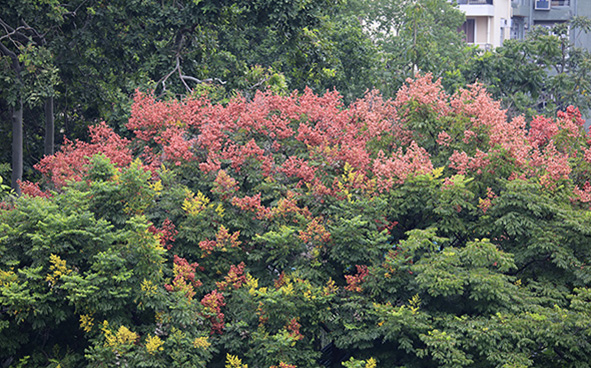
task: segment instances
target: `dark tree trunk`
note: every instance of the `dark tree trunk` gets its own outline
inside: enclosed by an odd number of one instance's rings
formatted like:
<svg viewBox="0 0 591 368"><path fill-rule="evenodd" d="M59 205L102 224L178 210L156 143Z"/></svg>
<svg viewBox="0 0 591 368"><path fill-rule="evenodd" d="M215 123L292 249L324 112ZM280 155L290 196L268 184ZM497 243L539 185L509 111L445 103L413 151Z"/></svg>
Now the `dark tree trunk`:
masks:
<svg viewBox="0 0 591 368"><path fill-rule="evenodd" d="M22 98L19 98L17 105L13 108L12 123L12 177L11 186L18 195L22 194L19 186L18 181L22 180L23 170L23 105Z"/></svg>
<svg viewBox="0 0 591 368"><path fill-rule="evenodd" d="M44 149L44 153L46 156L53 155L54 151L54 101L53 97L48 97L45 102L45 132Z"/></svg>

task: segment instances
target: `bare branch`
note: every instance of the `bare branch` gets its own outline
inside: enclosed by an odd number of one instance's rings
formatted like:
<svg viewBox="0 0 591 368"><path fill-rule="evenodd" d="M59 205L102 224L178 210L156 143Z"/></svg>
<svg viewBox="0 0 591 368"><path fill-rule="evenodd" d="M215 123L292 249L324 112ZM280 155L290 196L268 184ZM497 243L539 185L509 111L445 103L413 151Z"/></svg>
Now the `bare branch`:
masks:
<svg viewBox="0 0 591 368"><path fill-rule="evenodd" d="M227 81L224 81L219 78L208 78L201 80L197 78L190 76L185 75L181 75L181 78L187 80L192 81L198 83L206 83L217 82L223 85L227 83Z"/></svg>
<svg viewBox="0 0 591 368"><path fill-rule="evenodd" d="M201 80L195 77L183 74L180 63L180 57L177 53L175 67L166 75L157 82L154 88L155 90L159 84L162 84L162 91L159 95L159 97L165 93L166 89L166 84L167 80L171 77L173 73L177 72L182 83L188 92L191 93L193 92L192 88L185 82L188 81L194 82L199 84L204 83L218 82L223 85L227 83L219 78L209 78Z"/></svg>
<svg viewBox="0 0 591 368"><path fill-rule="evenodd" d="M179 66L178 71L179 77L181 81L189 93L190 93L194 92L192 90L188 85L183 78L182 72L180 67ZM178 59L178 56L177 57Z"/></svg>
<svg viewBox="0 0 591 368"><path fill-rule="evenodd" d="M0 18L0 23L7 33L13 32L16 30L13 28L5 22L4 22L2 18Z"/></svg>
<svg viewBox="0 0 591 368"><path fill-rule="evenodd" d="M17 62L18 64L18 58L16 54L7 48L4 44L0 43L0 51L1 51L6 55L13 59L13 62Z"/></svg>
<svg viewBox="0 0 591 368"><path fill-rule="evenodd" d="M271 77L270 76L261 80L255 84L248 88L252 90L258 88L260 86L264 83L268 81Z"/></svg>
<svg viewBox="0 0 591 368"><path fill-rule="evenodd" d="M166 82L171 75L178 69L180 68L180 61L178 56L177 54L176 60L176 64L174 68L165 76L159 80L156 84L154 88L156 90L157 87L161 82L163 86L163 89L161 95L166 91Z"/></svg>
<svg viewBox="0 0 591 368"><path fill-rule="evenodd" d="M44 36L38 33L38 31L34 28L29 26L25 20L21 20L21 21L26 28L25 29L33 33L33 37L35 37L39 40L38 41L34 41L39 45L44 45L46 42Z"/></svg>
<svg viewBox="0 0 591 368"><path fill-rule="evenodd" d="M205 82L201 80L194 77L189 76L185 75L180 75L181 79L186 80L184 79L189 80L198 83L202 83ZM206 79L205 81L207 81Z"/></svg>

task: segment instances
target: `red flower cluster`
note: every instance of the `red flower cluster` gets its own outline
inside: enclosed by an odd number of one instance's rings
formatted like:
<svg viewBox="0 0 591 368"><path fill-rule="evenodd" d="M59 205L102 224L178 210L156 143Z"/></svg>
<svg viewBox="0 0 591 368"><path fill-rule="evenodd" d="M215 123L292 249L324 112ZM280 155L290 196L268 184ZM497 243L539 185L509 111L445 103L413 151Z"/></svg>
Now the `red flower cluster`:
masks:
<svg viewBox="0 0 591 368"><path fill-rule="evenodd" d="M330 239L331 235L329 231L325 227L322 223L322 220L317 217L310 222L308 224L305 231L301 230L298 237L305 243L313 242L316 243L327 243Z"/></svg>
<svg viewBox="0 0 591 368"><path fill-rule="evenodd" d="M279 366L272 366L269 368L298 368L296 367L298 366L289 364L282 362L280 362Z"/></svg>
<svg viewBox="0 0 591 368"><path fill-rule="evenodd" d="M357 275L345 275L346 283L347 281L347 286L344 288L349 291L359 292L363 291L361 285L366 277L369 273L367 265L356 265L357 271Z"/></svg>
<svg viewBox="0 0 591 368"><path fill-rule="evenodd" d="M232 265L231 266L227 276L226 275L224 281L220 282L216 282L216 286L220 291L224 291L229 285L235 289L240 288L246 281L244 274L245 263L241 262L238 266Z"/></svg>
<svg viewBox="0 0 591 368"><path fill-rule="evenodd" d="M157 235L162 246L163 247L169 250L172 248L175 238L178 233L174 224L168 218L164 220L161 228L156 228L153 224L149 226L148 230L155 235Z"/></svg>
<svg viewBox="0 0 591 368"><path fill-rule="evenodd" d="M195 271L199 264L195 263L189 264L187 260L176 255L175 254L174 259L173 273L175 277L170 285L166 283L165 288L170 292L183 292L190 301L196 293L194 289L202 285L201 281L195 278Z"/></svg>
<svg viewBox="0 0 591 368"><path fill-rule="evenodd" d="M304 336L300 331L301 325L297 320L297 318L292 318L285 327L288 332L290 337L297 341L301 340L305 337Z"/></svg>
<svg viewBox="0 0 591 368"><path fill-rule="evenodd" d="M237 191L239 187L237 181L230 176L223 170L219 170L218 174L214 182L211 192L220 195L222 200L226 200L233 196L236 191Z"/></svg>
<svg viewBox="0 0 591 368"><path fill-rule="evenodd" d="M19 186L23 195L27 195L33 197L38 197L49 198L51 197L51 193L44 191L40 188L38 183L34 183L29 181L20 181L19 179L18 184Z"/></svg>
<svg viewBox="0 0 591 368"><path fill-rule="evenodd" d="M120 167L124 167L130 164L132 160L132 155L128 140L119 136L103 122L95 126L89 128L91 141L90 143L83 142L78 140L74 142L65 139L60 151L51 156L46 156L37 164L34 167L51 180L52 183L58 188L62 187L69 180L80 181L89 168L88 163L91 156L101 153L110 159L111 162Z"/></svg>
<svg viewBox="0 0 591 368"><path fill-rule="evenodd" d="M211 323L212 327L211 334L217 333L221 334L225 326L224 323L224 315L221 311L221 307L225 306L224 296L216 290L213 290L212 292L204 296L200 303L204 307L203 316L209 319Z"/></svg>
<svg viewBox="0 0 591 368"><path fill-rule="evenodd" d="M224 225L220 225L220 227L216 236L216 240L204 240L199 243L199 247L203 250L203 257L211 254L216 248L220 250L225 251L231 248L237 247L242 243L237 239L240 235L240 231L231 234L228 230Z"/></svg>

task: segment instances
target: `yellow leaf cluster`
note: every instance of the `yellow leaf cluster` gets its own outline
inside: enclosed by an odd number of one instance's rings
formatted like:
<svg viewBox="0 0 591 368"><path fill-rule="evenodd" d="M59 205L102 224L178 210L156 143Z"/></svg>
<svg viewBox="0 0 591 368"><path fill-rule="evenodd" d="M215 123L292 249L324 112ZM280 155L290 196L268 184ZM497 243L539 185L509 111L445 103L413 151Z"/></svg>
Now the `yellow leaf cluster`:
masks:
<svg viewBox="0 0 591 368"><path fill-rule="evenodd" d="M146 342L146 346L145 346L148 353L152 355L158 351L162 351L163 350L162 345L165 343L157 336L151 336L149 335Z"/></svg>
<svg viewBox="0 0 591 368"><path fill-rule="evenodd" d="M241 359L240 359L236 356L231 355L227 353L225 368L248 368L248 365L242 363Z"/></svg>
<svg viewBox="0 0 591 368"><path fill-rule="evenodd" d="M145 279L143 279L143 281L140 287L143 292L148 296L151 296L156 294L157 292L157 286L152 283L153 282Z"/></svg>
<svg viewBox="0 0 591 368"><path fill-rule="evenodd" d="M249 293L250 295L254 295L256 294L256 290L258 287L258 279L254 278L250 273L247 273L246 278L246 282L245 284L248 289L249 289Z"/></svg>
<svg viewBox="0 0 591 368"><path fill-rule="evenodd" d="M164 190L161 180L158 180L158 181L152 184L149 184L149 187L158 195Z"/></svg>
<svg viewBox="0 0 591 368"><path fill-rule="evenodd" d="M199 338L195 338L193 342L193 346L196 348L199 348L205 350L210 346L211 346L211 343L209 342L207 337L197 337Z"/></svg>
<svg viewBox="0 0 591 368"><path fill-rule="evenodd" d="M199 191L195 194L188 190L185 191L186 196L183 202L182 209L186 212L191 215L197 215L205 209L208 205L210 201L204 194Z"/></svg>
<svg viewBox="0 0 591 368"><path fill-rule="evenodd" d="M0 286L4 287L8 287L11 283L18 281L18 277L12 270L8 271L0 270Z"/></svg>
<svg viewBox="0 0 591 368"><path fill-rule="evenodd" d="M215 212L217 213L219 217L223 218L225 210L222 204L219 204L216 208Z"/></svg>
<svg viewBox="0 0 591 368"><path fill-rule="evenodd" d="M375 368L377 367L377 363L375 359L372 357L366 361L365 368Z"/></svg>
<svg viewBox="0 0 591 368"><path fill-rule="evenodd" d="M66 265L66 261L61 259L58 255L50 254L50 261L51 265L49 270L54 272L47 275L46 280L52 284L54 284L61 276L69 274L72 270L68 270Z"/></svg>
<svg viewBox="0 0 591 368"><path fill-rule="evenodd" d="M93 322L94 320L91 315L83 314L85 315L80 315L80 328L86 332L88 332L87 333L91 331L94 324Z"/></svg>
<svg viewBox="0 0 591 368"><path fill-rule="evenodd" d="M130 345L134 343L138 339L138 335L130 330L124 326L120 326L120 327L115 335L109 327L109 323L105 320L101 329L103 332L105 339L105 346L116 348L122 345Z"/></svg>
<svg viewBox="0 0 591 368"><path fill-rule="evenodd" d="M279 290L281 291L283 295L288 296L293 294L294 292L294 286L292 282L286 277L286 281L285 285L281 286Z"/></svg>
<svg viewBox="0 0 591 368"><path fill-rule="evenodd" d="M416 314L416 313L419 309L421 302L420 298L419 298L418 294L416 294L408 301L409 303L410 309L412 313L412 314Z"/></svg>

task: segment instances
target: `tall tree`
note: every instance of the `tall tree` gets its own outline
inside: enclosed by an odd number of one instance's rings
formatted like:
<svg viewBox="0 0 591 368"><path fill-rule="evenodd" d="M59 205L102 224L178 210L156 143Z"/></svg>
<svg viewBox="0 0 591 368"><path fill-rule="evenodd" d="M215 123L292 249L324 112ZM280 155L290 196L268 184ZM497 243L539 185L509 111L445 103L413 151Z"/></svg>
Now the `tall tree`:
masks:
<svg viewBox="0 0 591 368"><path fill-rule="evenodd" d="M587 50L574 46L569 35L579 35L590 30L591 20L578 16L567 23L558 24L551 28L535 27L524 40L507 40L502 47L484 53L469 60L463 68L463 74L468 82L478 81L485 84L496 98L500 99L511 115L524 113L530 116L541 114L555 115L557 111L563 111L570 105L578 106L584 111L591 107L591 55Z"/></svg>
<svg viewBox="0 0 591 368"><path fill-rule="evenodd" d="M371 0L369 1L358 1L356 7L365 24L366 30L381 50L381 57L385 64L383 71L383 84L378 87L384 93L391 94L398 90L407 78L412 77L418 72L425 73L430 72L436 77L452 81L460 67L468 57L474 53L473 49L468 47L458 29L464 23L465 15L452 2L445 0Z"/></svg>
<svg viewBox="0 0 591 368"><path fill-rule="evenodd" d="M51 57L46 66L59 71L59 85L53 94L48 94L45 112L47 129L45 149L39 145L28 161L30 166L41 157L41 152L51 153L51 116L55 117L56 128L72 138L86 135L86 126L105 120L122 132L129 113L130 97L136 88L153 89L164 98L176 95L190 95L206 83L221 87L227 96L237 91L251 91L274 82L301 89L307 86L320 90L337 87L348 88L348 95L359 95L373 84L367 71L376 66L375 48L361 30L361 24L350 16L344 17L340 11L344 2L336 0L311 0L290 2L232 0L220 1L206 0L148 1L98 0L92 1L72 0L64 2L31 0L22 1L10 0L3 15L11 28L4 27L2 42L18 58L22 50L11 40L46 50ZM17 39L11 32L24 22L44 41L35 43L36 39L27 34ZM31 112L25 109L25 120L37 121L42 113L38 108ZM36 132L24 130L28 142L40 142Z"/></svg>
<svg viewBox="0 0 591 368"><path fill-rule="evenodd" d="M35 106L45 104L47 112L45 116L45 154L53 154L53 138L54 132L52 107L57 81L57 71L52 62L52 56L47 46L47 36L53 25L57 26L55 19L59 19L59 7L53 2L46 3L35 1L25 1L23 2L11 2L3 8L4 12L0 18L0 56L9 60L1 64L0 72L3 76L2 81L5 92L2 94L12 111L12 186L16 192L21 193L17 182L22 179L23 171L23 105Z"/></svg>

